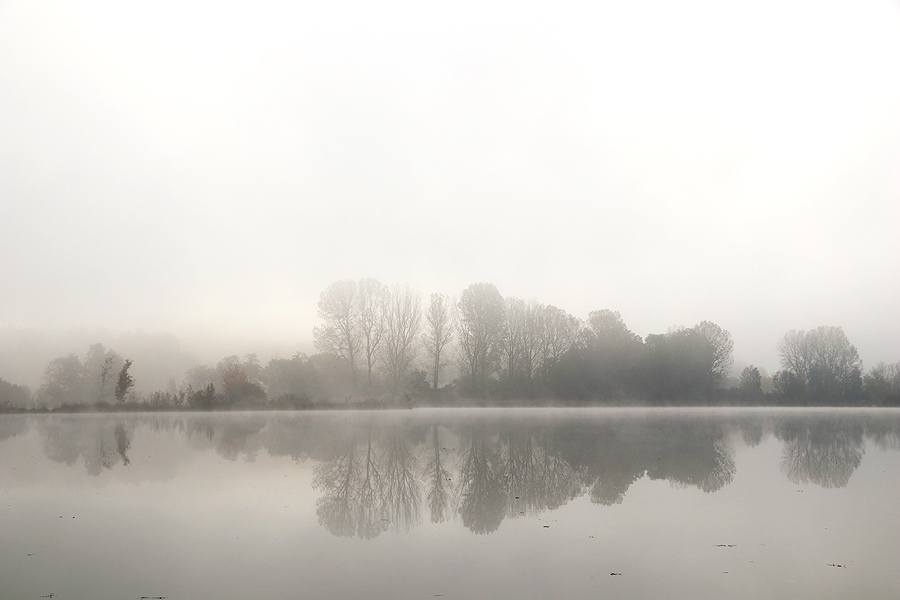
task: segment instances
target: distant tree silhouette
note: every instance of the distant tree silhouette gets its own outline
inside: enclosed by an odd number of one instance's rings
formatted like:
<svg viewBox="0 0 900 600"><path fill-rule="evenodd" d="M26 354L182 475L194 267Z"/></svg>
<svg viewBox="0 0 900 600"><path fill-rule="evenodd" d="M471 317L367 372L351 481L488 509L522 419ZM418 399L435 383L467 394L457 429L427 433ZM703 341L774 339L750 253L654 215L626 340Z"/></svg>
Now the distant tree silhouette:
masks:
<svg viewBox="0 0 900 600"><path fill-rule="evenodd" d="M457 304L457 321L460 364L473 394L477 396L484 396L488 377L495 373L501 349L505 310L504 300L495 286L488 283L474 283L464 290Z"/></svg>
<svg viewBox="0 0 900 600"><path fill-rule="evenodd" d="M80 403L85 401L84 368L78 356L73 353L65 357L61 357L50 361L46 367L43 386L38 390L37 401L52 407L67 403Z"/></svg>
<svg viewBox="0 0 900 600"><path fill-rule="evenodd" d="M384 319L389 293L388 287L373 278L361 279L357 285L356 304L356 310L357 326L360 332L361 348L365 358L367 370L367 389L371 392L373 385L373 370L380 355L382 342L385 332L385 326Z"/></svg>
<svg viewBox="0 0 900 600"><path fill-rule="evenodd" d="M445 347L453 340L453 312L450 299L447 295L433 293L430 297L430 302L425 315L425 330L423 337L426 355L428 356L430 365L433 391L437 392L439 387L441 370L445 364L442 360Z"/></svg>
<svg viewBox="0 0 900 600"><path fill-rule="evenodd" d="M398 286L388 292L383 313L383 364L394 398L399 397L402 385L418 353L419 334L421 330L421 305L420 294L408 287L402 288Z"/></svg>
<svg viewBox="0 0 900 600"><path fill-rule="evenodd" d="M31 392L24 386L13 384L1 378L0 379L0 408L24 408L31 402Z"/></svg>
<svg viewBox="0 0 900 600"><path fill-rule="evenodd" d="M900 406L900 362L888 364L882 362L875 365L863 379L863 387L868 400L874 404L884 406Z"/></svg>
<svg viewBox="0 0 900 600"><path fill-rule="evenodd" d="M747 401L755 401L763 397L761 385L762 379L760 371L757 367L751 365L744 368L741 374L739 385L739 391L743 399Z"/></svg>
<svg viewBox="0 0 900 600"><path fill-rule="evenodd" d="M359 324L357 292L357 283L352 280L344 280L333 283L321 293L318 305L318 315L324 324L313 329L315 345L320 351L331 353L347 362L349 366L352 383L356 385L356 376L362 343L362 336Z"/></svg>
<svg viewBox="0 0 900 600"><path fill-rule="evenodd" d="M84 361L84 368L85 386L92 400L99 402L109 401L114 386L113 382L122 364L122 358L114 351L105 349L103 344L97 343L90 346Z"/></svg>
<svg viewBox="0 0 900 600"><path fill-rule="evenodd" d="M714 355L713 361L710 367L710 373L713 386L720 387L728 375L733 363L733 353L734 343L730 333L711 321L702 321L693 328L700 333L713 347Z"/></svg>
<svg viewBox="0 0 900 600"><path fill-rule="evenodd" d="M128 359L126 359L119 373L115 389L115 395L117 402L122 403L125 399L128 392L134 385L134 381L129 371L132 361Z"/></svg>
<svg viewBox="0 0 900 600"><path fill-rule="evenodd" d="M862 364L856 349L849 341L841 327L821 326L809 331L793 330L786 333L777 344L783 371L794 376L780 375L777 387L787 401L801 395L806 403L816 404L855 403L862 399Z"/></svg>

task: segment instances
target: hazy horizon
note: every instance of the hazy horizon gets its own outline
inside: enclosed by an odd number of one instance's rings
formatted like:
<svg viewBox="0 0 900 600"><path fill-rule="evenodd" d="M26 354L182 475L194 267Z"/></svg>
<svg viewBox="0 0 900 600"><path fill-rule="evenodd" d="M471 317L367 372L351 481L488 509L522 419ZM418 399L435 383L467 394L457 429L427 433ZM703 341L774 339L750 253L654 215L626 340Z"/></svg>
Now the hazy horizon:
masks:
<svg viewBox="0 0 900 600"><path fill-rule="evenodd" d="M736 363L778 369L776 342L787 330L840 325L866 365L900 360L900 54L900 4L895 0L814 2L806 1L560 4L524 6L503 1L426 7L410 3L253 4L10 1L0 5L0 342L33 335L67 352L85 353L84 339L112 346L131 332L174 335L183 353L207 364L228 355L255 352L263 359L311 351L318 296L333 280L368 278L456 296L472 282L493 282L502 294L555 305L580 318L597 309L618 310L627 326L641 336L709 319L732 333Z"/></svg>

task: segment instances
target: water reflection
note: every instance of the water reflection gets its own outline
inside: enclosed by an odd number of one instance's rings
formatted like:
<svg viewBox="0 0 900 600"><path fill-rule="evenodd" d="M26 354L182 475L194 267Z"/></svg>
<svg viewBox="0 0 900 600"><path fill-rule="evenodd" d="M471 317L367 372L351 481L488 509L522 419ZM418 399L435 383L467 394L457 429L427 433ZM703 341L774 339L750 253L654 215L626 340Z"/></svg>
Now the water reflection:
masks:
<svg viewBox="0 0 900 600"><path fill-rule="evenodd" d="M860 465L864 452L864 427L858 423L849 423L832 420L818 420L810 421L790 420L778 425L775 430L776 436L785 443L781 465L783 471L790 481L800 484L811 483L827 488L839 488L847 485L853 472Z"/></svg>
<svg viewBox="0 0 900 600"><path fill-rule="evenodd" d="M44 452L50 460L72 466L81 461L90 475L97 476L103 471L112 469L115 464L130 465L127 453L131 446L132 431L135 426L133 421L121 422L72 416L57 418L36 420L37 428L42 438Z"/></svg>
<svg viewBox="0 0 900 600"><path fill-rule="evenodd" d="M431 430L431 442L430 449L423 473L423 478L425 482L427 503L432 523L439 523L448 519L451 509L458 500L457 491L458 487L454 482L449 471L444 468L441 456L442 450L447 451L440 444L440 431L438 425L432 425Z"/></svg>
<svg viewBox="0 0 900 600"><path fill-rule="evenodd" d="M507 519L538 515L586 495L595 504L609 506L624 503L630 487L643 478L668 481L676 488L695 488L711 494L730 484L736 475L735 446L753 448L772 436L783 444L780 466L788 481L830 488L845 487L863 459L867 441L884 450L900 450L900 416L893 412L888 419L859 413L851 418L840 414L787 414L699 417L660 415L605 417L590 412L571 418L561 412L548 419L531 416L481 418L478 412L418 412L398 414L297 414L74 416L11 417L0 420L0 445L35 428L48 459L77 469L80 462L91 476L132 465L131 446L142 430L167 431L187 439L194 450L213 450L225 460L253 462L262 449L270 455L313 461L313 488L320 493L315 508L320 525L335 536L372 539L387 531L405 532L420 525L426 512L431 524L455 520L476 534L492 534Z"/></svg>

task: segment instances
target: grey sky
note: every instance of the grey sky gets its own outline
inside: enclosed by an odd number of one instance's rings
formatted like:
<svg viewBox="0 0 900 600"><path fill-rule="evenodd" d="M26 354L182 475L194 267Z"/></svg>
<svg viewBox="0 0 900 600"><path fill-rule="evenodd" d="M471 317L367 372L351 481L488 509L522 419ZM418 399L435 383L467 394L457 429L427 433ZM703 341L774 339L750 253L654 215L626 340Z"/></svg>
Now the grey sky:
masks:
<svg viewBox="0 0 900 600"><path fill-rule="evenodd" d="M736 359L776 369L775 341L788 329L840 324L868 365L900 359L900 5L892 0L697 2L378 2L149 2L2 0L0 9L0 328L99 328L172 332L202 355L310 349L318 295L333 280L363 277L455 294L474 281L491 281L505 294L555 304L582 318L592 309L612 308L641 336L711 319L734 334Z"/></svg>

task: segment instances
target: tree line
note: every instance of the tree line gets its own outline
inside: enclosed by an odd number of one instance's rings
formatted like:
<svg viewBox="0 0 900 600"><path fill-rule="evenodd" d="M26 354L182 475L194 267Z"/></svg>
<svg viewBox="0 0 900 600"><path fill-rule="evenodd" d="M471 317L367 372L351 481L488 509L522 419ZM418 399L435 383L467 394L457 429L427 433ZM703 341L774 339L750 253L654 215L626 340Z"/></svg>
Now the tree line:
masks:
<svg viewBox="0 0 900 600"><path fill-rule="evenodd" d="M553 305L502 295L493 283L472 283L455 298L434 292L426 299L410 286L388 286L369 278L334 282L321 292L317 307L320 323L312 331L317 354L271 360L263 366L254 354L226 357L214 367L198 365L188 371L179 385L173 380L165 391L137 394L129 370L132 363L98 343L91 346L83 360L74 354L52 360L46 368L43 385L33 394L26 388L0 380L0 407L97 406L142 409L306 408L339 404L355 406L434 404L626 404L681 405L717 403L791 405L900 405L900 363L878 364L866 374L857 351L840 327L822 326L809 331L789 330L777 343L782 369L768 382L752 364L743 370L737 386L728 386L735 344L730 333L710 320L642 337L629 329L616 310L591 310L584 321Z"/></svg>

